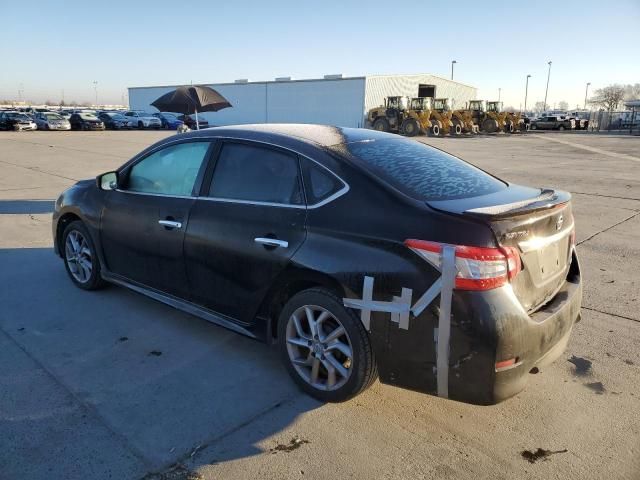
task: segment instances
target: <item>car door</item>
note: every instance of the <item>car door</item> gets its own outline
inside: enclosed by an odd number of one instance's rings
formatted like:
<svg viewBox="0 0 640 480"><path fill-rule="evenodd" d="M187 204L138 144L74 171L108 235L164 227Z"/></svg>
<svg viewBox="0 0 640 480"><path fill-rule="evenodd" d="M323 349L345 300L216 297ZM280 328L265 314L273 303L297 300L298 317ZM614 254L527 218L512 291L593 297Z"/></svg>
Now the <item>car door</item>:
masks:
<svg viewBox="0 0 640 480"><path fill-rule="evenodd" d="M105 263L108 271L132 281L181 298L188 298L187 282L183 259L183 241L196 191L200 186L206 162L212 143L208 141L189 139L184 141L161 147L125 168L119 174L117 190L107 192L101 219L101 242Z"/></svg>
<svg viewBox="0 0 640 480"><path fill-rule="evenodd" d="M262 300L275 279L286 267L295 252L305 240L306 212L298 158L295 153L258 143L232 141L228 140L220 145L207 177L200 196L192 208L185 239L185 261L193 302L245 323L251 323Z"/></svg>

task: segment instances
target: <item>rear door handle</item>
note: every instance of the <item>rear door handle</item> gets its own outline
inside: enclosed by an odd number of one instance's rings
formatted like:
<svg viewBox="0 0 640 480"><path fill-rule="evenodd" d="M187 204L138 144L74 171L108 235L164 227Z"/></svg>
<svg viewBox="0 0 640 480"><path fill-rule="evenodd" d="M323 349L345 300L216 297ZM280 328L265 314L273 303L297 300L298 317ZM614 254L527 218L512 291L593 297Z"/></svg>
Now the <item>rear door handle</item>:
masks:
<svg viewBox="0 0 640 480"><path fill-rule="evenodd" d="M280 247L287 248L288 246L288 242L286 241L270 238L269 238L258 237L253 240L257 243L264 244L262 245L273 247Z"/></svg>
<svg viewBox="0 0 640 480"><path fill-rule="evenodd" d="M174 228L179 229L182 227L182 223L180 222L169 220L159 220L158 223L163 226L169 228Z"/></svg>

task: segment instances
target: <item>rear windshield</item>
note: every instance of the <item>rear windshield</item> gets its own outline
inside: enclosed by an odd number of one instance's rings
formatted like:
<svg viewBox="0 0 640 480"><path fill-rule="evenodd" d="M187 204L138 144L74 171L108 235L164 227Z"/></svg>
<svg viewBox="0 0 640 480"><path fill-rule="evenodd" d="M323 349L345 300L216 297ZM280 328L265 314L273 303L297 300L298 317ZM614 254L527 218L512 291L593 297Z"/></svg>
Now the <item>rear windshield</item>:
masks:
<svg viewBox="0 0 640 480"><path fill-rule="evenodd" d="M330 148L357 163L363 163L364 167L397 189L418 200L442 200L463 198L490 194L506 188L505 183L462 160L442 151L413 140L398 138L385 138L337 145Z"/></svg>

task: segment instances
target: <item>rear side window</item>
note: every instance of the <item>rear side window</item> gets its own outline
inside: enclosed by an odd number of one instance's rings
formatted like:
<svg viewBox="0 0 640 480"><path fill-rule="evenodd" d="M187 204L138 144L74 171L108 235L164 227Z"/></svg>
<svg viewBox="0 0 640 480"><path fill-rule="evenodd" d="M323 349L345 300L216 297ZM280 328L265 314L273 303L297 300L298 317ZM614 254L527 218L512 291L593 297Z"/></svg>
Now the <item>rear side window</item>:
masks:
<svg viewBox="0 0 640 480"><path fill-rule="evenodd" d="M235 143L226 143L223 147L217 160L209 193L210 197L256 202L262 202L295 205L303 204L300 182L298 161L297 156L277 150L254 145Z"/></svg>
<svg viewBox="0 0 640 480"><path fill-rule="evenodd" d="M418 200L444 200L486 195L506 188L506 184L464 161L442 151L413 140L398 138L387 138L339 145L332 147L336 152L358 163L398 190Z"/></svg>
<svg viewBox="0 0 640 480"><path fill-rule="evenodd" d="M344 188L345 185L333 174L328 170L312 161L302 157L302 162L304 175L305 190L308 204L311 205L317 204L325 200Z"/></svg>

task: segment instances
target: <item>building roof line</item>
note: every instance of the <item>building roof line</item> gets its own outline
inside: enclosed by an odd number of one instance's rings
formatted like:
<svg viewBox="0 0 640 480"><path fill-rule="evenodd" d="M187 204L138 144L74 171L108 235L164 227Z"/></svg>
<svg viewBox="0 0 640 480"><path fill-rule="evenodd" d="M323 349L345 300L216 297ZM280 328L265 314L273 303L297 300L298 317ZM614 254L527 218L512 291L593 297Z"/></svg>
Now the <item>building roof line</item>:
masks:
<svg viewBox="0 0 640 480"><path fill-rule="evenodd" d="M303 79L281 80L269 80L240 82L198 83L193 85L210 86L245 85L259 85L288 83L301 82L335 82L347 80L360 80L370 78L397 77L421 77L428 76L470 88L477 88L477 87L454 80L451 80L441 76L429 73L414 73L412 74L379 74L334 78L317 78ZM129 90L156 88L176 88L180 86L187 86L184 84L174 84L172 85L153 85L128 87Z"/></svg>
<svg viewBox="0 0 640 480"><path fill-rule="evenodd" d="M356 76L352 77L330 78L328 79L324 78L302 79L280 80L271 80L239 82L201 83L193 84L193 86L209 86L213 85L217 86L228 85L241 85L280 84L284 84L300 82L317 82L315 81L331 82L347 80L354 80L365 79L365 76ZM128 89L166 88L174 88L182 86L191 86L186 84L177 84L173 85L156 85L140 86L128 87Z"/></svg>

